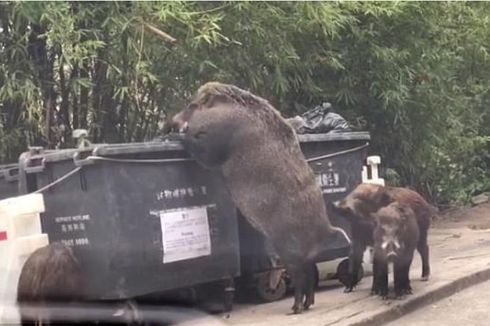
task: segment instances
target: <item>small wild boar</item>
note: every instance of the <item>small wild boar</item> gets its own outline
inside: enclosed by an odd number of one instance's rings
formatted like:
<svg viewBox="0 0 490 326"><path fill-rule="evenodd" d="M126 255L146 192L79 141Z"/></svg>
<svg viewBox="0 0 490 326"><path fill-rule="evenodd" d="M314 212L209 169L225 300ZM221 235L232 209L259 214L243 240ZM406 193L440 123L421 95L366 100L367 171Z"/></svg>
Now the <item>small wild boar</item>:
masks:
<svg viewBox="0 0 490 326"><path fill-rule="evenodd" d="M411 294L412 290L410 285L409 272L415 250L419 240L419 229L415 215L412 209L408 205L397 202L393 202L372 215L375 225L373 236L374 240L374 246L373 281L372 294L380 294L385 300L388 295L388 264L393 262L394 268L394 286L396 298L399 298L406 294Z"/></svg>
<svg viewBox="0 0 490 326"><path fill-rule="evenodd" d="M373 237L374 223L371 214L388 205L392 202L397 201L401 204L406 204L413 210L419 229L420 234L417 249L422 259L422 280L428 280L430 275L429 250L427 239L432 216L436 213L436 209L427 203L423 197L416 192L406 188L382 186L374 184L362 183L356 187L353 191L340 201L333 203L333 209L338 210L341 215L350 221L352 243L351 252L349 258L349 283L346 287L346 292L352 291L358 280L356 276L362 263L363 254L367 246L373 246Z"/></svg>
<svg viewBox="0 0 490 326"><path fill-rule="evenodd" d="M50 324L50 317L46 310L50 303L53 304L59 303L64 304L76 301L80 299L82 294L83 288L79 262L75 256L71 248L60 243L53 243L36 250L31 254L23 266L21 272L17 288L17 301L22 325L31 325L36 322L44 324ZM39 311L36 307L40 307Z"/></svg>
<svg viewBox="0 0 490 326"><path fill-rule="evenodd" d="M342 241L346 244L350 241L344 231L331 225L320 188L316 183L314 175L303 155L295 132L275 108L266 100L232 85L211 82L202 86L187 107L173 117L167 128L185 132L184 146L197 161L205 167L219 170L235 204L248 222L268 239L291 275L295 286L295 294L293 312L298 313L314 304L314 264L319 254L326 249L331 241Z"/></svg>

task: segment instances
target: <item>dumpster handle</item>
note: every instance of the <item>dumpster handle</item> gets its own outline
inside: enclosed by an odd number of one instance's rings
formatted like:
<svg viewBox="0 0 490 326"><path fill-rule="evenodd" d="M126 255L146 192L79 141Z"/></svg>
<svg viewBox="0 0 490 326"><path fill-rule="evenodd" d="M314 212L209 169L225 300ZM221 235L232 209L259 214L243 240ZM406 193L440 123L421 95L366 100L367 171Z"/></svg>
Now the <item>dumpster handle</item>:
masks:
<svg viewBox="0 0 490 326"><path fill-rule="evenodd" d="M39 165L28 166L28 163L32 162L34 160L29 159L28 158L24 167L24 171L27 173L38 173L42 172L45 168L45 164L46 162L45 158L42 158Z"/></svg>
<svg viewBox="0 0 490 326"><path fill-rule="evenodd" d="M107 161L111 162L132 163L168 163L177 162L190 161L194 161L194 160L190 158L186 158L164 159L120 159L110 158L98 156L89 156L83 160L92 160Z"/></svg>
<svg viewBox="0 0 490 326"><path fill-rule="evenodd" d="M52 187L68 178L76 173L81 170L81 167L77 167L63 176L55 180L51 183L31 193L40 193Z"/></svg>
<svg viewBox="0 0 490 326"><path fill-rule="evenodd" d="M11 171L15 169L10 169L8 170L3 171L4 177L7 182L13 182L18 180L18 171L17 174L12 174Z"/></svg>
<svg viewBox="0 0 490 326"><path fill-rule="evenodd" d="M357 147L341 151L324 155L307 159L307 162L311 162L333 157L338 156L359 150L365 148L369 146L369 143L364 143L366 144Z"/></svg>

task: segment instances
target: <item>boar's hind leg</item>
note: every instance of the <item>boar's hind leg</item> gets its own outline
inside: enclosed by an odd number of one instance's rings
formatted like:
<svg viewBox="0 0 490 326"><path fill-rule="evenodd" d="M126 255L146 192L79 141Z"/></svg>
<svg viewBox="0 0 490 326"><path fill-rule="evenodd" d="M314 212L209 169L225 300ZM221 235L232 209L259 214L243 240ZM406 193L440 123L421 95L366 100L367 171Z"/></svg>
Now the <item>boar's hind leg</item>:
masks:
<svg viewBox="0 0 490 326"><path fill-rule="evenodd" d="M294 285L294 303L291 309L292 309L294 314L300 314L304 309L303 300L305 293L307 278L305 265L299 263L299 265L292 267L288 269Z"/></svg>
<svg viewBox="0 0 490 326"><path fill-rule="evenodd" d="M426 228L425 230L421 229L420 232L420 236L418 244L417 249L420 254L422 261L422 278L421 276L422 281L426 281L429 279L430 275L429 251L429 249L427 241L428 231Z"/></svg>
<svg viewBox="0 0 490 326"><path fill-rule="evenodd" d="M373 263L373 276L371 292L370 294L373 295L377 295L380 293L379 284L378 284L379 282L377 266L378 265L375 260Z"/></svg>
<svg viewBox="0 0 490 326"><path fill-rule="evenodd" d="M351 251L349 257L348 283L344 291L346 293L352 292L354 288L358 283L358 279L359 271L361 267L364 253L366 246L361 243L356 241L352 244Z"/></svg>
<svg viewBox="0 0 490 326"><path fill-rule="evenodd" d="M305 265L305 275L306 273L305 281L306 279L305 286L305 290L306 290L305 294L304 309L307 310L312 305L314 305L315 288L316 278L316 272L314 263L309 263Z"/></svg>

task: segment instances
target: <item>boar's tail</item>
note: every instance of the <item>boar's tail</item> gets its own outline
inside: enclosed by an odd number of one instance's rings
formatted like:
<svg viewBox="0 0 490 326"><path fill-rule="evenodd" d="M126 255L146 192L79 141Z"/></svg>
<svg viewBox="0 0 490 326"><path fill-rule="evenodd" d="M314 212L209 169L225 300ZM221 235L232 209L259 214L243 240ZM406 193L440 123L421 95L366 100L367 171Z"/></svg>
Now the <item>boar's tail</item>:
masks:
<svg viewBox="0 0 490 326"><path fill-rule="evenodd" d="M328 234L322 233L325 237L317 242L315 244L312 249L307 256L307 260L312 261L322 261L324 258L332 248L339 248L339 244L343 246L347 242L348 246L352 246L352 242L347 233L342 229L337 227L331 226L329 229Z"/></svg>
<svg viewBox="0 0 490 326"><path fill-rule="evenodd" d="M350 238L347 234L343 229L338 227L333 227L332 225L331 229L333 232L331 233L334 233L341 234L345 239L348 243L350 246L352 242Z"/></svg>

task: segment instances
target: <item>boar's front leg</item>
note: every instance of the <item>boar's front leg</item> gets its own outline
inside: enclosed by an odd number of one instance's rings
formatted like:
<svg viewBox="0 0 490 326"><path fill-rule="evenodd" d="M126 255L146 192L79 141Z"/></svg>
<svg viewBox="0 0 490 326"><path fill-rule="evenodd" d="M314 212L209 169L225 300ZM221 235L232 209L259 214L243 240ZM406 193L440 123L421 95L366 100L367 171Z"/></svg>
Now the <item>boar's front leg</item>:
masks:
<svg viewBox="0 0 490 326"><path fill-rule="evenodd" d="M406 268L404 263L397 260L394 264L394 283L395 295L397 299L401 299L405 293L406 283L405 270Z"/></svg>
<svg viewBox="0 0 490 326"><path fill-rule="evenodd" d="M388 297L388 264L386 260L380 259L376 257L376 255L375 254L374 263L376 266L376 275L374 276L376 280L376 287L378 291L378 294L383 298L381 299L386 300Z"/></svg>
<svg viewBox="0 0 490 326"><path fill-rule="evenodd" d="M422 281L426 281L429 280L430 274L429 250L429 249L427 241L427 233L428 233L427 229L421 229L420 232L420 236L418 244L417 249L420 254L422 261L422 278L421 276Z"/></svg>
<svg viewBox="0 0 490 326"><path fill-rule="evenodd" d="M358 241L354 241L352 244L351 251L349 257L349 267L348 274L349 272L348 283L344 291L346 293L352 292L358 282L359 271L362 265L363 256L366 249L366 245Z"/></svg>
<svg viewBox="0 0 490 326"><path fill-rule="evenodd" d="M395 277L395 291L397 296L400 296L408 294L412 294L412 290L410 282L409 274L412 260L413 260L413 252L412 254L411 253L406 259L401 261L398 268L400 271L398 291L397 289L396 278L396 274ZM395 263L395 274L396 272L397 266Z"/></svg>

